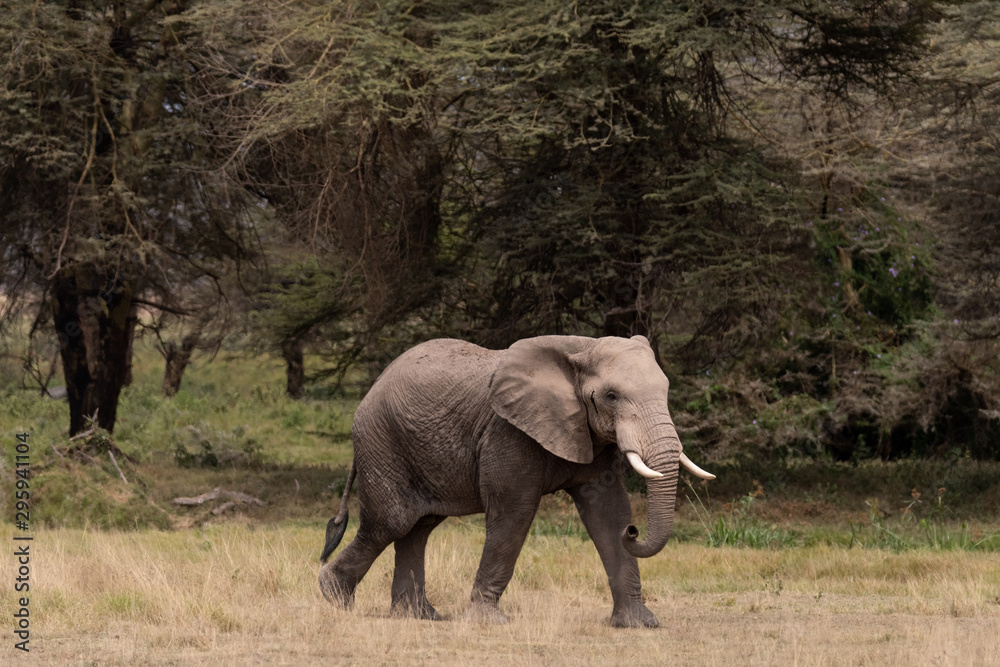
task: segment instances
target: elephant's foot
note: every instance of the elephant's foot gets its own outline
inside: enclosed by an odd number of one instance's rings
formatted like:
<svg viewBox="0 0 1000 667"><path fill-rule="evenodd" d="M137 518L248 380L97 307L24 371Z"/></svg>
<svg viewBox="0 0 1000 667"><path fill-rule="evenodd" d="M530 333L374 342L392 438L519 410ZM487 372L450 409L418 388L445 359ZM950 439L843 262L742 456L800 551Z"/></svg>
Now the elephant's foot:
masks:
<svg viewBox="0 0 1000 667"><path fill-rule="evenodd" d="M508 619L500 611L496 602L490 602L479 599L473 599L470 603L464 615L464 619L468 621L496 625L504 625L508 623Z"/></svg>
<svg viewBox="0 0 1000 667"><path fill-rule="evenodd" d="M613 612L609 623L614 627L623 628L654 628L659 626L656 616L643 604L639 603L638 605L626 608L616 608Z"/></svg>
<svg viewBox="0 0 1000 667"><path fill-rule="evenodd" d="M391 606L391 613L396 616L409 616L417 619L434 621L442 619L436 610L426 599L414 601L407 598L394 600Z"/></svg>
<svg viewBox="0 0 1000 667"><path fill-rule="evenodd" d="M349 608L353 605L354 597L354 586L350 586L339 578L333 569L334 563L327 563L320 569L319 576L319 584L321 591L326 599L331 603L342 608Z"/></svg>

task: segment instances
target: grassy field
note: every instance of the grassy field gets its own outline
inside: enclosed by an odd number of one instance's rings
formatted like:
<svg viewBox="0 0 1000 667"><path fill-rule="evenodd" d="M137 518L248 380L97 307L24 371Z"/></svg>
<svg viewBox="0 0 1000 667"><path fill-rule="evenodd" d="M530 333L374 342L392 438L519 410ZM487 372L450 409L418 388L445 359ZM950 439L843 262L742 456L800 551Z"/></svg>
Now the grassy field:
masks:
<svg viewBox="0 0 1000 667"><path fill-rule="evenodd" d="M158 393L161 365L155 353L143 348L138 355L134 385L126 390L114 441L133 460L119 462L127 483L100 450L76 456L66 438L66 407L8 384L0 386L0 435L4 441L1 541L13 545L12 469L14 433L28 431L32 445L31 655L21 656L10 633L0 649L0 662L34 664L459 664L487 660L508 664L607 664L1000 665L1000 521L996 507L1000 466L963 461L844 466L830 462L795 463L779 474L732 462L714 462L719 481L684 490L674 539L660 555L641 562L647 604L662 621L657 631L620 631L607 626L611 597L596 553L564 493L546 498L501 605L511 622L499 628L462 621L484 536L482 517L451 518L431 536L428 557L428 595L446 620L432 624L388 616L392 556L384 553L360 587L355 610L337 611L321 598L316 579L325 523L334 510L350 458L349 429L355 400L314 398L294 403L283 396L282 365L275 359L218 358L211 364L196 361L176 399L164 399ZM219 501L188 509L169 503L176 496L195 496L216 487L247 493L266 501L266 506L240 505L221 515L211 514ZM16 608L14 557L2 558L0 604L8 615ZM637 493L632 504L641 522L645 504Z"/></svg>
<svg viewBox="0 0 1000 667"><path fill-rule="evenodd" d="M448 620L434 623L387 617L391 558L381 557L360 588L354 611L333 610L321 597L316 586L318 527L258 527L243 521L186 531L129 533L63 529L42 531L35 542L32 664L466 664L486 659L509 664L743 664L1000 665L1000 604L995 597L1000 585L996 554L916 551L900 554L822 546L779 550L716 548L676 542L642 565L648 603L665 626L655 631L620 631L605 625L611 604L593 545L577 538L530 537L502 605L512 623L498 628L461 621L482 541L480 527L452 519L435 533L429 547L428 594ZM6 586L2 596L5 609L13 604Z"/></svg>

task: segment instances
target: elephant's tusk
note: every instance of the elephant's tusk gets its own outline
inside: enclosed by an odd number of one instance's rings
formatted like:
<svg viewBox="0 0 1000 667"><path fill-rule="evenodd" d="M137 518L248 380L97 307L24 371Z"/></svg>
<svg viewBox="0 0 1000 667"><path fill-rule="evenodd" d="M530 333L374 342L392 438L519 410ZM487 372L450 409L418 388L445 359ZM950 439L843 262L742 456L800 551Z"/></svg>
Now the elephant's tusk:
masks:
<svg viewBox="0 0 1000 667"><path fill-rule="evenodd" d="M639 455L634 452L627 452L626 456L629 462L638 474L646 478L653 479L663 477L662 473L657 472L646 466Z"/></svg>
<svg viewBox="0 0 1000 667"><path fill-rule="evenodd" d="M716 476L703 470L695 464L682 452L680 454L680 463L690 472L696 476L708 480L716 479Z"/></svg>

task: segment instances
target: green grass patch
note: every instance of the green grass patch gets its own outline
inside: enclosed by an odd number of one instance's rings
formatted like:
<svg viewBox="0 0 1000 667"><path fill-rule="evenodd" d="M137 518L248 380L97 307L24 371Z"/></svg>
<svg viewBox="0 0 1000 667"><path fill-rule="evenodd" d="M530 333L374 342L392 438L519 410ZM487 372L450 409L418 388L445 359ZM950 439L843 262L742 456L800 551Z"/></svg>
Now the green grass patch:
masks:
<svg viewBox="0 0 1000 667"><path fill-rule="evenodd" d="M122 480L108 457L95 457L95 462L79 462L70 458L54 459L35 471L32 481L31 523L53 527L95 528L105 530L170 529L170 513L149 498L149 480L125 462L119 462L129 483Z"/></svg>
<svg viewBox="0 0 1000 667"><path fill-rule="evenodd" d="M724 505L713 513L689 483L688 503L703 531L705 545L712 547L744 547L757 549L803 547L824 545L847 548L879 549L896 552L924 549L943 551L1000 551L1000 531L988 524L973 526L967 521L958 522L949 518L951 512L944 502L944 488L940 489L929 511L921 509L921 494L915 490L911 491L909 503L891 515L880 508L879 500L873 497L865 499L865 513L849 513L845 525L831 513L813 522L804 521L802 516L788 513L787 504L779 500L773 501L785 508L785 526L757 514L769 510L763 487L754 480L753 490ZM800 505L799 514L810 514L806 503ZM799 522L802 528L789 528L791 522ZM926 516L918 516L922 511Z"/></svg>
<svg viewBox="0 0 1000 667"><path fill-rule="evenodd" d="M758 483L754 490L735 501L724 506L724 511L718 513L714 519L710 518L710 513L695 492L698 506L691 502L697 516L705 529L706 545L713 547L731 546L760 549L796 546L797 541L796 536L789 531L780 529L776 524L768 524L753 515L753 506L757 498L764 494Z"/></svg>
<svg viewBox="0 0 1000 667"><path fill-rule="evenodd" d="M888 550L898 553L902 551L914 549L929 549L945 551L1000 551L1000 532L989 533L981 529L972 529L966 521L957 526L949 525L944 519L943 488L932 514L929 518L916 518L912 510L913 506L920 502L920 492L913 491L913 500L898 520L890 522L880 509L878 500L874 498L864 501L869 510L869 521L864 524L851 523L851 540L849 545Z"/></svg>

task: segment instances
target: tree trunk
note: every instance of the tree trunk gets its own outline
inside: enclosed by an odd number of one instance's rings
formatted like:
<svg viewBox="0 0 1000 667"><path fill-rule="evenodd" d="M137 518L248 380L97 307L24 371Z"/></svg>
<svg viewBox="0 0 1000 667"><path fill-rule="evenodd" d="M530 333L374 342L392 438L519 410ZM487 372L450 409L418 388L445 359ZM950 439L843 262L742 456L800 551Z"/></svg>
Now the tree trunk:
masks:
<svg viewBox="0 0 1000 667"><path fill-rule="evenodd" d="M132 302L132 287L128 281L90 264L72 264L59 271L52 283L52 303L56 333L59 339L70 412L70 437L87 428L86 420L97 414L97 425L111 432L114 428L120 391L131 375L131 352L136 320Z"/></svg>
<svg viewBox="0 0 1000 667"><path fill-rule="evenodd" d="M199 335L196 331L188 334L182 339L180 349L173 341L165 342L163 352L166 362L162 388L165 396L172 397L178 392L183 376L192 354L199 340Z"/></svg>
<svg viewBox="0 0 1000 667"><path fill-rule="evenodd" d="M286 372L287 380L286 391L289 397L295 399L302 398L304 387L304 368L303 345L302 340L298 338L287 339L282 344L282 355L286 362Z"/></svg>

